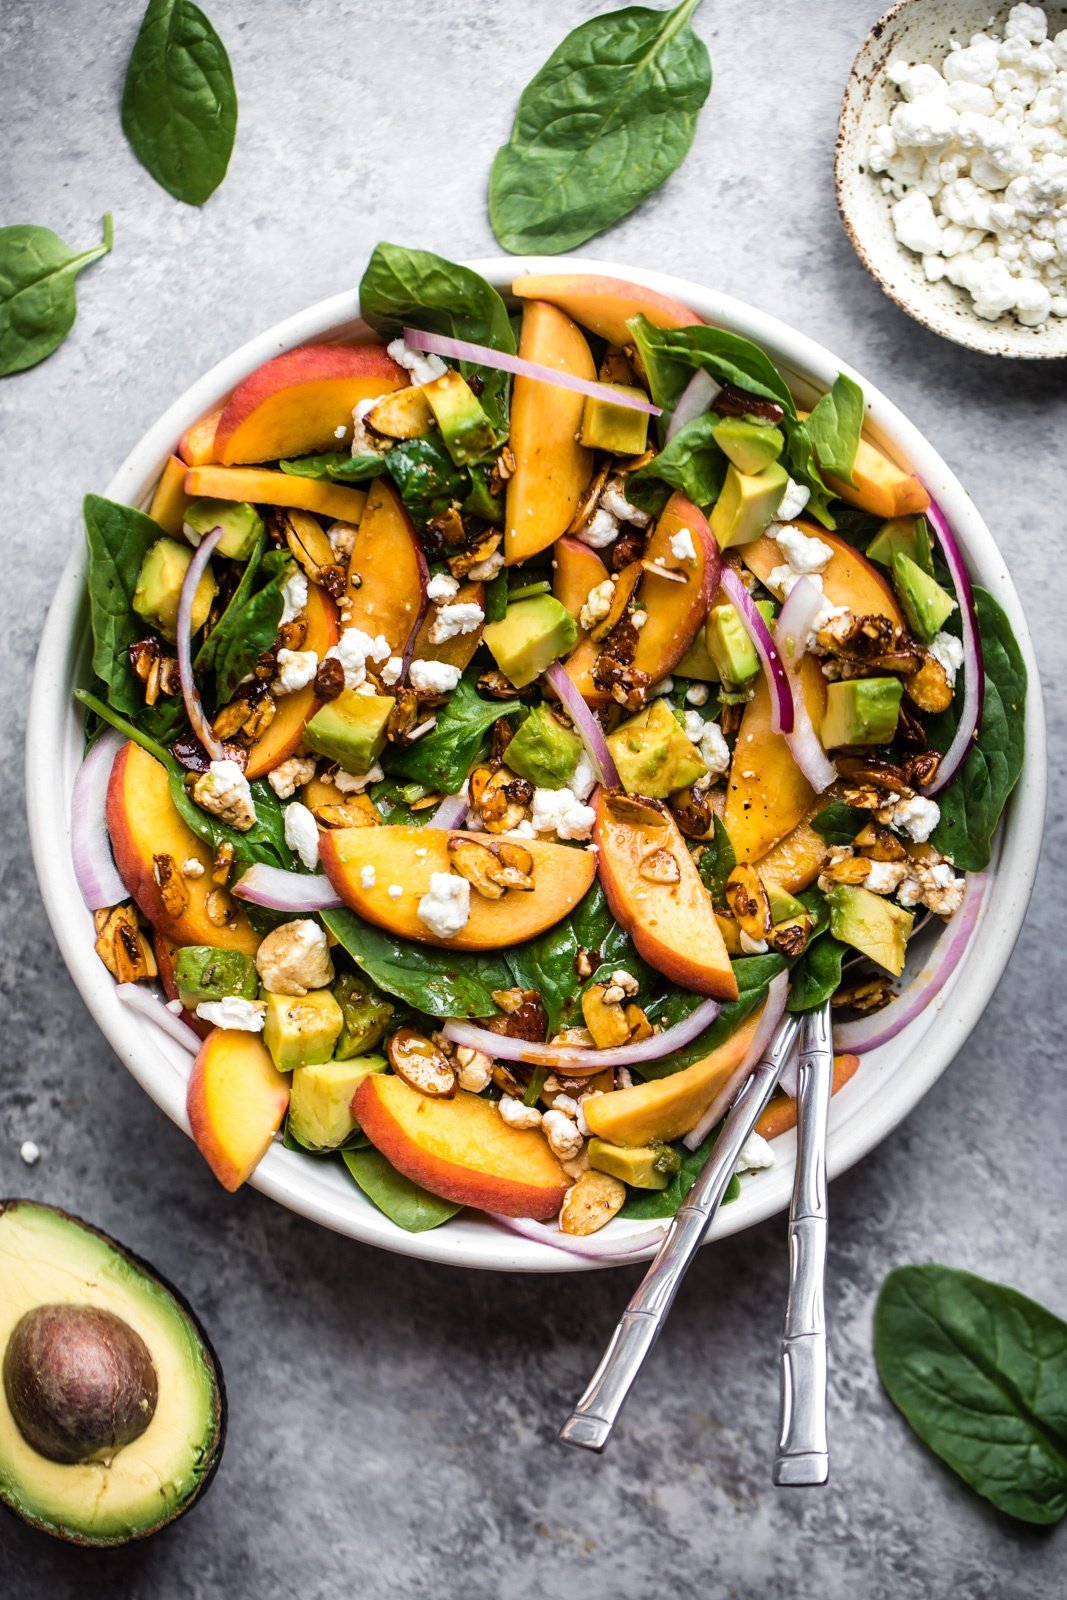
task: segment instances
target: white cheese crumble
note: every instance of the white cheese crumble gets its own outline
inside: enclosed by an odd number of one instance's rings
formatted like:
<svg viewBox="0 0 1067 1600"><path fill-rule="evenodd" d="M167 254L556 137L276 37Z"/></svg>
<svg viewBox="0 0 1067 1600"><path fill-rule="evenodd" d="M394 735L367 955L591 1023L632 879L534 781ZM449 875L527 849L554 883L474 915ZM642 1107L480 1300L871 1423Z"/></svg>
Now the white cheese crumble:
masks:
<svg viewBox="0 0 1067 1600"><path fill-rule="evenodd" d="M459 583L454 577L447 573L438 573L431 577L428 583L426 593L429 600L435 604L452 599L457 593L459 589Z"/></svg>
<svg viewBox="0 0 1067 1600"><path fill-rule="evenodd" d="M239 831L248 831L256 823L256 811L248 780L239 765L233 760L224 759L211 762L206 772L200 774L193 785L192 796L198 806Z"/></svg>
<svg viewBox="0 0 1067 1600"><path fill-rule="evenodd" d="M621 477L612 477L607 482L601 494L599 505L620 523L626 523L642 528L649 526L652 520L650 514L640 510L629 501L625 494L625 479Z"/></svg>
<svg viewBox="0 0 1067 1600"><path fill-rule="evenodd" d="M334 970L325 931L311 918L291 920L271 931L261 942L256 953L256 965L263 987L269 992L287 995L302 996L310 990L322 988L333 982Z"/></svg>
<svg viewBox="0 0 1067 1600"><path fill-rule="evenodd" d="M598 780L587 752L583 749L580 755L574 772L569 781L568 786L575 798L579 801L587 800Z"/></svg>
<svg viewBox="0 0 1067 1600"><path fill-rule="evenodd" d="M545 1112L541 1119L541 1127L554 1154L561 1160L572 1160L582 1152L584 1142L576 1122L562 1111L553 1108Z"/></svg>
<svg viewBox="0 0 1067 1600"><path fill-rule="evenodd" d="M376 664L387 661L393 652L389 643L382 634L372 637L359 627L348 627L341 632L338 642L327 650L325 659L337 659L344 669L346 689L353 690L360 688L366 680L366 668L368 660Z"/></svg>
<svg viewBox="0 0 1067 1600"><path fill-rule="evenodd" d="M353 411L353 432L351 448L351 454L353 458L383 454L382 441L366 427L366 418L384 395L359 401Z"/></svg>
<svg viewBox="0 0 1067 1600"><path fill-rule="evenodd" d="M438 938L450 938L459 933L468 922L470 910L470 882L456 874L435 872L431 875L429 889L420 899L417 909L418 919Z"/></svg>
<svg viewBox="0 0 1067 1600"><path fill-rule="evenodd" d="M429 639L432 644L440 644L458 635L474 632L484 621L485 614L483 608L473 601L440 605L431 624Z"/></svg>
<svg viewBox="0 0 1067 1600"><path fill-rule="evenodd" d="M384 777L384 773L379 763L375 762L366 774L350 774L339 768L334 774L332 780L341 793L356 793L363 792L369 785L382 781Z"/></svg>
<svg viewBox="0 0 1067 1600"><path fill-rule="evenodd" d="M421 387L444 375L448 369L444 361L436 354L414 351L407 346L402 336L398 336L387 345L387 354L410 374L412 386Z"/></svg>
<svg viewBox="0 0 1067 1600"><path fill-rule="evenodd" d="M799 516L805 508L810 497L810 489L799 484L789 477L775 516L782 522L788 522Z"/></svg>
<svg viewBox="0 0 1067 1600"><path fill-rule="evenodd" d="M816 537L806 535L801 530L783 522L775 525L769 531L776 542L788 565L794 573L805 575L822 573L834 555L832 547Z"/></svg>
<svg viewBox="0 0 1067 1600"><path fill-rule="evenodd" d="M657 698L668 696L673 692L674 686L674 682L673 677L667 676L653 685L648 692L648 698L651 700Z"/></svg>
<svg viewBox="0 0 1067 1600"><path fill-rule="evenodd" d="M767 1169L775 1165L775 1156L770 1143L755 1131L749 1136L742 1149L734 1168L734 1174L741 1175L750 1171Z"/></svg>
<svg viewBox="0 0 1067 1600"><path fill-rule="evenodd" d="M718 723L714 721L705 721L696 711L686 711L684 728L688 737L698 749L712 779L721 776L728 771L731 759L729 746Z"/></svg>
<svg viewBox="0 0 1067 1600"><path fill-rule="evenodd" d="M587 632L593 629L595 625L609 614L613 600L616 580L612 577L608 577L590 589L579 613L579 625Z"/></svg>
<svg viewBox="0 0 1067 1600"><path fill-rule="evenodd" d="M264 1029L266 1006L262 1001L253 1001L237 996L227 996L217 1001L202 1001L196 1007L196 1016L224 1029L258 1033Z"/></svg>
<svg viewBox="0 0 1067 1600"><path fill-rule="evenodd" d="M410 686L420 692L439 694L447 693L456 688L461 676L461 669L457 666L437 661L416 659L412 661L409 668L408 679Z"/></svg>
<svg viewBox="0 0 1067 1600"><path fill-rule="evenodd" d="M318 655L314 650L296 651L284 648L278 650L276 660L276 674L271 687L275 697L299 691L307 686L314 680L318 667Z"/></svg>
<svg viewBox="0 0 1067 1600"><path fill-rule="evenodd" d="M313 814L307 806L300 802L293 802L284 809L284 835L286 844L297 854L305 868L313 873L319 864L319 830Z"/></svg>
<svg viewBox="0 0 1067 1600"><path fill-rule="evenodd" d="M269 772L267 780L277 796L283 799L290 798L298 787L310 782L315 777L316 763L315 757L294 756L283 762Z"/></svg>
<svg viewBox="0 0 1067 1600"><path fill-rule="evenodd" d="M361 886L365 889L369 889L374 887L376 883L376 868L371 864L364 864L360 871L360 878Z"/></svg>
<svg viewBox="0 0 1067 1600"><path fill-rule="evenodd" d="M766 953L769 947L766 940L754 938L741 928L739 935L739 942L742 952L749 955L757 955Z"/></svg>
<svg viewBox="0 0 1067 1600"><path fill-rule="evenodd" d="M519 1130L535 1129L542 1124L542 1114L538 1108L526 1106L521 1099L510 1095L504 1095L497 1104L499 1115L508 1127Z"/></svg>
<svg viewBox="0 0 1067 1600"><path fill-rule="evenodd" d="M357 534L357 528L353 525L337 521L326 530L327 538L337 562L347 563L353 550Z"/></svg>
<svg viewBox="0 0 1067 1600"><path fill-rule="evenodd" d="M597 507L592 516L577 532L577 538L592 548L598 550L610 546L618 538L619 524L615 517L602 505Z"/></svg>
<svg viewBox="0 0 1067 1600"><path fill-rule="evenodd" d="M389 657L382 667L380 674L383 685L390 688L397 683L402 675L403 669L403 662L402 657L394 655Z"/></svg>
<svg viewBox="0 0 1067 1600"><path fill-rule="evenodd" d="M895 830L905 833L913 842L923 843L929 840L940 819L940 810L937 803L924 797L916 795L897 801L892 807L887 821Z"/></svg>
<svg viewBox="0 0 1067 1600"><path fill-rule="evenodd" d="M389 885L387 891L388 896L393 899L399 899L403 894L403 886L395 883Z"/></svg>
<svg viewBox="0 0 1067 1600"><path fill-rule="evenodd" d="M282 586L283 609L280 620L280 626L293 621L303 613L308 603L308 577L297 568L290 575Z"/></svg>
<svg viewBox="0 0 1067 1600"><path fill-rule="evenodd" d="M204 865L197 857L190 857L183 862L181 870L184 877L192 879L198 879L204 876L206 870Z"/></svg>
<svg viewBox="0 0 1067 1600"><path fill-rule="evenodd" d="M505 558L503 550L496 550L484 559L470 567L467 575L470 580L476 582L490 582L497 576L504 566Z"/></svg>
<svg viewBox="0 0 1067 1600"><path fill-rule="evenodd" d="M687 704L693 706L700 706L705 704L709 697L709 690L707 684L702 682L692 682L686 690L685 699Z"/></svg>
<svg viewBox="0 0 1067 1600"><path fill-rule="evenodd" d="M964 648L961 640L943 630L937 634L929 645L929 651L944 669L950 687L954 687L958 672L964 662Z"/></svg>
<svg viewBox="0 0 1067 1600"><path fill-rule="evenodd" d="M559 789L536 788L533 796L531 822L534 833L554 833L562 840L588 840L597 815L593 809L579 800L571 787L564 787Z"/></svg>
<svg viewBox="0 0 1067 1600"><path fill-rule="evenodd" d="M671 537L670 542L671 553L676 560L696 564L697 554L691 531L687 526Z"/></svg>

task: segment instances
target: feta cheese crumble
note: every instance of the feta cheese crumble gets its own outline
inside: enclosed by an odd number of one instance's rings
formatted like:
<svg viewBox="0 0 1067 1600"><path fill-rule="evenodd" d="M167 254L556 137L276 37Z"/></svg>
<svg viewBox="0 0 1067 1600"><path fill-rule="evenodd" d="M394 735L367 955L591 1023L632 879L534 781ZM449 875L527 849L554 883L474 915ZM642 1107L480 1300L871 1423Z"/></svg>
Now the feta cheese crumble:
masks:
<svg viewBox="0 0 1067 1600"><path fill-rule="evenodd" d="M415 659L411 663L408 674L408 680L411 687L420 692L439 694L451 692L458 684L461 674L460 667L439 661Z"/></svg>
<svg viewBox="0 0 1067 1600"><path fill-rule="evenodd" d="M250 1000L237 996L227 996L217 1001L202 1001L196 1007L196 1016L224 1029L257 1033L262 1032L265 1022L266 1007L264 1002Z"/></svg>
<svg viewBox="0 0 1067 1600"><path fill-rule="evenodd" d="M311 917L287 922L271 931L260 943L255 957L257 969L264 989L277 994L302 996L310 990L324 988L334 980L334 969L325 932Z"/></svg>
<svg viewBox="0 0 1067 1600"><path fill-rule="evenodd" d="M454 577L447 573L439 573L431 577L427 586L427 598L435 604L451 600L457 593L459 589L459 583Z"/></svg>
<svg viewBox="0 0 1067 1600"><path fill-rule="evenodd" d="M964 648L961 640L943 631L937 634L929 645L929 651L944 669L950 687L954 687L958 672L964 662Z"/></svg>
<svg viewBox="0 0 1067 1600"><path fill-rule="evenodd" d="M286 844L297 854L305 868L313 873L319 864L319 830L313 814L307 806L300 802L294 802L284 809L284 835Z"/></svg>
<svg viewBox="0 0 1067 1600"><path fill-rule="evenodd" d="M775 1155L769 1142L757 1133L752 1133L744 1145L733 1170L736 1175L741 1175L747 1172L767 1169L775 1165Z"/></svg>
<svg viewBox="0 0 1067 1600"><path fill-rule="evenodd" d="M615 578L608 577L590 589L579 613L579 625L587 632L593 629L597 623L607 616L610 612L615 590Z"/></svg>
<svg viewBox="0 0 1067 1600"><path fill-rule="evenodd" d="M690 528L684 528L670 538L670 550L676 560L696 564L697 554Z"/></svg>
<svg viewBox="0 0 1067 1600"><path fill-rule="evenodd" d="M282 586L283 608L279 626L295 620L305 611L308 601L308 577L296 567Z"/></svg>
<svg viewBox="0 0 1067 1600"><path fill-rule="evenodd" d="M594 809L580 801L572 788L565 787L558 789L536 788L533 796L531 822L534 833L555 833L561 840L586 840L590 837L596 814Z"/></svg>
<svg viewBox="0 0 1067 1600"><path fill-rule="evenodd" d="M470 882L457 874L436 872L431 875L429 889L420 899L417 909L418 919L437 937L443 939L453 937L461 931L469 919L470 905Z"/></svg>
<svg viewBox="0 0 1067 1600"><path fill-rule="evenodd" d="M435 354L415 351L409 348L402 336L398 336L387 345L387 354L410 374L412 387L421 387L444 375L447 370L445 362Z"/></svg>
<svg viewBox="0 0 1067 1600"><path fill-rule="evenodd" d="M378 664L388 661L392 654L391 646L382 634L372 637L359 627L347 627L341 633L337 643L329 648L324 659L337 659L344 669L346 689L356 690L365 683L367 662Z"/></svg>
<svg viewBox="0 0 1067 1600"><path fill-rule="evenodd" d="M361 869L360 874L360 878L361 886L365 889L369 889L375 886L376 882L376 870L374 866L370 864L364 864Z"/></svg>
<svg viewBox="0 0 1067 1600"><path fill-rule="evenodd" d="M821 574L834 555L833 549L819 538L807 535L797 528L783 522L775 525L769 530L790 569L798 575Z"/></svg>
<svg viewBox="0 0 1067 1600"><path fill-rule="evenodd" d="M220 818L223 822L239 831L246 832L256 824L256 810L249 783L240 766L234 760L224 759L211 762L207 770L198 776L193 786L192 797L200 808Z"/></svg>
<svg viewBox="0 0 1067 1600"><path fill-rule="evenodd" d="M276 658L276 674L271 687L275 697L296 692L306 687L314 680L318 667L318 655L314 650L296 651L284 648L278 650Z"/></svg>
<svg viewBox="0 0 1067 1600"><path fill-rule="evenodd" d="M905 833L913 842L924 843L929 840L940 819L940 810L937 802L917 795L899 800L891 807L877 815L896 831Z"/></svg>
<svg viewBox="0 0 1067 1600"><path fill-rule="evenodd" d="M268 773L268 782L277 796L283 799L290 798L298 787L310 782L315 776L316 760L313 756L304 757L295 756L281 763Z"/></svg>
<svg viewBox="0 0 1067 1600"><path fill-rule="evenodd" d="M790 477L788 481L776 513L777 518L783 522L788 522L799 516L805 508L810 497L810 489L799 484Z"/></svg>
<svg viewBox="0 0 1067 1600"><path fill-rule="evenodd" d="M440 644L458 635L475 631L484 621L484 610L475 602L468 601L441 605L436 614L431 625L429 638L432 644Z"/></svg>

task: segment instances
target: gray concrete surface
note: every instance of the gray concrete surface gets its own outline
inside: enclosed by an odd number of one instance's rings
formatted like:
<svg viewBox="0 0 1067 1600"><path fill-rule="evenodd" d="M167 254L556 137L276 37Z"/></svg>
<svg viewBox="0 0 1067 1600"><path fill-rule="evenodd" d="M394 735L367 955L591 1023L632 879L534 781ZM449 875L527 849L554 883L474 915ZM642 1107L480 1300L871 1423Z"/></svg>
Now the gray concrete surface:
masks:
<svg viewBox="0 0 1067 1600"><path fill-rule="evenodd" d="M39 369L0 385L0 502L3 506L2 981L6 1002L0 1072L0 1190L59 1202L115 1232L181 1285L203 1313L224 1363L232 1403L229 1445L216 1487L189 1520L144 1546L111 1555L78 1554L5 1520L0 1525L0 1592L9 1600L105 1594L148 1600L315 1600L343 1592L482 1600L786 1595L1048 1600L1065 1592L1063 1537L1015 1526L969 1495L913 1438L879 1389L871 1354L872 1302L885 1271L900 1261L939 1259L1010 1281L1067 1313L1062 1217L1064 784L1063 508L1067 395L1063 367L997 363L936 341L884 299L856 261L838 225L830 177L837 107L852 57L877 15L877 0L773 0L767 8L720 0L697 15L717 73L687 166L638 214L588 247L594 255L674 270L752 300L844 353L907 410L964 479L1001 542L1030 619L1050 694L1052 793L1042 878L1010 969L969 1047L906 1125L832 1190L832 1484L823 1491L776 1491L768 1481L776 1405L775 1358L785 1267L781 1220L703 1254L605 1459L563 1453L553 1432L603 1345L635 1272L523 1281L411 1265L323 1233L249 1191L232 1199L112 1057L65 975L36 893L20 797L25 702L39 629L86 490L100 490L141 431L207 366L273 320L355 282L370 246L384 236L460 256L494 251L484 207L485 176L522 82L596 0L541 0L541 4L398 0L212 0L210 10L231 51L241 102L241 130L227 183L201 212L173 203L136 164L121 135L117 105L138 4L3 0L0 60L0 223L39 222L86 247L108 207L115 212L115 254L80 280L78 325L62 350ZM41 1144L41 1164L25 1169L17 1150L27 1136Z"/></svg>

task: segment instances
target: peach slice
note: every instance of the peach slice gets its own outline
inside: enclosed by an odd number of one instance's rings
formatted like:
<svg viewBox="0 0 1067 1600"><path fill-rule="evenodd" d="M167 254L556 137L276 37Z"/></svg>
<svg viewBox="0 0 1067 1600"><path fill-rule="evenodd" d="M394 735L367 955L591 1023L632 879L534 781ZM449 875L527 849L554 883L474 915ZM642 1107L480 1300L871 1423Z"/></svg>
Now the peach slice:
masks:
<svg viewBox="0 0 1067 1600"><path fill-rule="evenodd" d="M172 455L168 459L155 489L148 513L168 535L181 538L185 510L191 501L185 490L185 478L188 467L178 456Z"/></svg>
<svg viewBox="0 0 1067 1600"><path fill-rule="evenodd" d="M216 453L215 441L217 426L224 408L220 407L191 425L181 437L176 450L179 456L190 468L217 462L219 458Z"/></svg>
<svg viewBox="0 0 1067 1600"><path fill-rule="evenodd" d="M469 921L457 935L447 938L436 937L418 916L419 899L428 892L432 873L450 873L449 832L418 827L388 825L380 827L331 830L322 836L320 849L325 872L343 901L367 921L402 937L446 948L474 950L504 949L537 935L569 914L590 888L595 874L594 853L542 840L522 840L533 859L533 890L508 889L500 899L487 899L471 888ZM459 836L492 845L492 835L465 833ZM369 886L363 882L363 869L372 868L374 880ZM400 887L399 896L390 895L390 887Z"/></svg>
<svg viewBox="0 0 1067 1600"><path fill-rule="evenodd" d="M539 1130L515 1130L506 1125L492 1102L461 1090L451 1099L429 1099L390 1074L370 1074L358 1087L351 1107L361 1129L397 1170L422 1187L454 1203L511 1216L548 1220L558 1212L570 1181Z"/></svg>
<svg viewBox="0 0 1067 1600"><path fill-rule="evenodd" d="M260 366L237 386L220 416L215 438L216 459L224 464L252 463L341 448L352 436L352 411L358 403L406 386L409 377L380 344L342 345L323 344L292 349Z"/></svg>
<svg viewBox="0 0 1067 1600"><path fill-rule="evenodd" d="M322 516L352 524L359 524L367 496L364 490L321 480L300 477L269 469L214 466L193 467L186 475L185 488L190 498L204 497L305 510Z"/></svg>
<svg viewBox="0 0 1067 1600"><path fill-rule="evenodd" d="M194 1141L221 1185L232 1192L246 1181L266 1153L286 1113L289 1100L289 1079L275 1068L270 1055L259 1036L248 1031L213 1029L195 1058L187 1089L187 1112Z"/></svg>
<svg viewBox="0 0 1067 1600"><path fill-rule="evenodd" d="M563 536L556 543L553 557L552 592L576 621L590 591L610 576L607 567L595 550L580 540Z"/></svg>
<svg viewBox="0 0 1067 1600"><path fill-rule="evenodd" d="M679 829L665 806L600 788L595 799L599 878L613 916L630 934L637 949L648 963L683 987L724 1000L737 999L738 988L711 901Z"/></svg>
<svg viewBox="0 0 1067 1600"><path fill-rule="evenodd" d="M809 521L799 520L792 525L808 537L815 537L834 549L834 554L822 573L823 592L833 605L849 607L854 616L883 615L900 627L903 623L903 617L890 585L870 561L842 538ZM765 535L740 549L739 554L750 571L764 584L772 569L783 564L784 557L775 540Z"/></svg>
<svg viewBox="0 0 1067 1600"><path fill-rule="evenodd" d="M520 299L545 301L557 306L582 325L620 348L633 342L626 321L635 315L642 314L657 328L672 329L698 324L702 320L685 305L642 285L613 277L573 274L523 276L513 282L512 291Z"/></svg>
<svg viewBox="0 0 1067 1600"><path fill-rule="evenodd" d="M809 810L816 795L794 760L785 738L772 729L770 696L765 677L761 676L746 707L737 736L727 783L727 798L723 818L739 863L760 859L794 829ZM806 654L801 661L799 676L809 714L816 731L820 728L825 707L826 685L817 658Z"/></svg>
<svg viewBox="0 0 1067 1600"><path fill-rule="evenodd" d="M881 450L861 435L853 468L854 483L850 485L826 472L822 475L833 492L848 503L886 519L924 512L929 505L929 495L918 478L899 467ZM802 420L810 414L805 411L797 411Z"/></svg>
<svg viewBox="0 0 1067 1600"><path fill-rule="evenodd" d="M251 747L246 772L249 781L262 776L297 752L307 723L319 708L320 703L311 685L276 699L276 714L264 732ZM302 649L315 651L321 659L329 648L338 641L340 629L338 611L333 599L319 586L309 583L306 612L307 630Z"/></svg>
<svg viewBox="0 0 1067 1600"><path fill-rule="evenodd" d="M435 613L431 608L423 618L412 648L413 659L438 661L465 670L473 657L481 640L484 622L470 632L457 635L438 644L431 643L429 637ZM475 604L484 611L485 597L485 584L478 582L462 582L451 604Z"/></svg>
<svg viewBox="0 0 1067 1600"><path fill-rule="evenodd" d="M395 654L403 654L425 611L428 568L415 528L394 487L384 478L376 478L370 486L349 564L349 611L346 625L360 628L372 637L383 633Z"/></svg>
<svg viewBox="0 0 1067 1600"><path fill-rule="evenodd" d="M587 704L594 708L601 708L611 703L610 693L598 687L593 678L593 669L600 652L601 645L585 634L579 641L575 648L563 663L565 671L575 684Z"/></svg>
<svg viewBox="0 0 1067 1600"><path fill-rule="evenodd" d="M517 462L506 486L505 551L508 565L519 563L555 542L569 527L591 475L593 454L576 442L584 408L584 397L557 386L521 376L515 378L512 395L510 445ZM530 300L524 308L519 356L594 381L597 370L587 342L577 325L555 307L541 300Z"/></svg>
<svg viewBox="0 0 1067 1600"><path fill-rule="evenodd" d="M669 674L688 650L707 616L719 570L718 547L703 513L681 492L674 492L667 504L648 543L645 555L645 572L638 595L638 608L645 611L647 620L639 632L633 667L648 674L652 684ZM678 559L671 551L671 539L688 530L696 556L695 561ZM685 584L655 576L648 569L650 565L685 576Z"/></svg>
<svg viewBox="0 0 1067 1600"><path fill-rule="evenodd" d="M704 1057L669 1076L587 1099L582 1106L592 1133L617 1145L639 1147L654 1139L666 1141L677 1139L695 1127L718 1093L741 1064L754 1039L762 1008L746 1019L721 1045Z"/></svg>
<svg viewBox="0 0 1067 1600"><path fill-rule="evenodd" d="M755 1131L765 1139L772 1140L796 1126L797 1120L797 1103L782 1092L772 1097L757 1121ZM835 1055L832 1080L831 1095L835 1094L851 1080L860 1064L860 1057L852 1054Z"/></svg>
<svg viewBox="0 0 1067 1600"><path fill-rule="evenodd" d="M809 817L805 817L783 838L754 864L764 882L794 894L808 887L818 876L829 856L829 846L811 826ZM826 805L832 796L824 793L812 809L812 814Z"/></svg>
<svg viewBox="0 0 1067 1600"><path fill-rule="evenodd" d="M171 800L166 768L152 756L131 741L120 750L112 768L107 792L106 819L116 865L125 885L143 913L157 931L176 945L206 944L254 955L259 942L244 912L237 909L235 922L219 928L207 916L206 901L214 888L211 877L212 851L184 822ZM179 887L188 897L181 911L168 910L158 881L157 861L168 856ZM205 869L198 879L181 876L182 863L195 858Z"/></svg>

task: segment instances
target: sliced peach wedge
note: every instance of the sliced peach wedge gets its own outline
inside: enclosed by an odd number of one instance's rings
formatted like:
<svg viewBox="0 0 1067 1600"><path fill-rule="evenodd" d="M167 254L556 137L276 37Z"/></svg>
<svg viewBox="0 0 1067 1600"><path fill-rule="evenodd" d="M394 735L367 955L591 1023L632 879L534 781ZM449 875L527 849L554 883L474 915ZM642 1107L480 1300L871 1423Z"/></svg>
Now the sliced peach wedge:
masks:
<svg viewBox="0 0 1067 1600"><path fill-rule="evenodd" d="M570 1180L538 1130L516 1130L505 1124L492 1102L461 1090L451 1099L433 1099L421 1094L393 1075L371 1074L358 1085L351 1107L361 1129L398 1171L427 1190L457 1204L511 1216L548 1220L559 1211Z"/></svg>
<svg viewBox="0 0 1067 1600"><path fill-rule="evenodd" d="M412 659L436 661L457 667L462 673L469 664L480 645L484 624L485 585L480 582L463 582L449 604L473 604L483 611L483 622L469 632L458 634L438 643L432 643L430 637L437 608L430 608L424 616L412 647Z"/></svg>
<svg viewBox="0 0 1067 1600"><path fill-rule="evenodd" d="M298 509L353 524L359 523L366 500L366 492L360 489L326 481L290 475L280 471L253 467L233 467L209 465L191 468L185 477L185 490L190 498L210 498Z"/></svg>
<svg viewBox="0 0 1067 1600"><path fill-rule="evenodd" d="M583 541L570 537L561 537L555 544L552 563L552 593L576 620L591 590L609 577L608 569L596 551Z"/></svg>
<svg viewBox="0 0 1067 1600"><path fill-rule="evenodd" d="M853 483L849 484L824 471L823 476L833 492L848 503L886 519L924 512L929 504L929 495L917 477L901 468L867 438L861 436L852 470ZM798 415L803 421L810 413L799 410Z"/></svg>
<svg viewBox="0 0 1067 1600"><path fill-rule="evenodd" d="M289 1101L289 1079L276 1069L268 1051L258 1035L247 1031L213 1029L195 1058L187 1089L187 1112L194 1141L220 1183L233 1192L247 1180L267 1151L285 1115Z"/></svg>
<svg viewBox="0 0 1067 1600"><path fill-rule="evenodd" d="M792 525L807 537L816 537L835 552L822 573L823 592L833 605L848 607L854 616L884 615L898 626L903 625L903 617L890 585L870 561L844 539L807 520L798 520ZM764 585L772 570L784 561L776 540L764 535L751 543L741 547L739 553L745 565Z"/></svg>
<svg viewBox="0 0 1067 1600"><path fill-rule="evenodd" d="M219 458L215 452L215 439L217 427L223 408L219 407L194 423L183 433L177 447L178 456L189 466L193 467L217 462Z"/></svg>
<svg viewBox="0 0 1067 1600"><path fill-rule="evenodd" d="M705 620L719 579L720 563L718 545L702 512L680 491L673 494L664 509L649 540L644 557L644 571L637 597L637 607L646 613L646 621L640 630L633 665L654 683L668 675L688 651ZM672 544L681 535L692 549L692 556L679 557L673 553Z"/></svg>
<svg viewBox="0 0 1067 1600"><path fill-rule="evenodd" d="M415 528L395 489L383 478L376 478L369 488L349 563L348 626L360 628L372 637L383 634L394 653L402 655L425 614L428 567Z"/></svg>
<svg viewBox="0 0 1067 1600"><path fill-rule="evenodd" d="M321 344L293 349L261 365L237 386L220 416L215 435L216 460L227 465L270 461L338 447L339 440L352 440L352 413L357 404L406 386L409 377L380 344L348 345Z"/></svg>
<svg viewBox="0 0 1067 1600"><path fill-rule="evenodd" d="M752 862L766 855L802 821L816 797L813 789L795 761L784 736L773 730L770 695L765 677L760 677L744 712L735 745L727 781L727 796L723 819L738 862ZM821 727L826 701L826 686L817 657L804 655L798 672L808 711L816 732Z"/></svg>
<svg viewBox="0 0 1067 1600"><path fill-rule="evenodd" d="M655 801L601 788L595 798L596 821L594 830L600 882L614 917L629 933L639 953L652 967L681 986L725 1001L738 998L737 983L711 901L680 831L666 807Z"/></svg>
<svg viewBox="0 0 1067 1600"><path fill-rule="evenodd" d="M555 542L569 527L592 473L593 454L576 441L585 405L582 395L522 375L514 380L511 410L510 447L517 463L506 487L505 554L508 565L520 563ZM553 305L533 299L524 308L519 349L520 357L591 381L596 379L596 367L585 336L573 321Z"/></svg>
<svg viewBox="0 0 1067 1600"><path fill-rule="evenodd" d="M542 840L522 840L522 847L532 857L532 889L507 888L500 898L489 899L471 887L469 920L457 935L443 938L435 935L417 913L420 900L429 890L431 875L453 871L448 845L453 837L492 846L493 835L470 833L456 834L418 827L386 825L381 827L337 829L321 835L322 866L339 896L365 920L405 938L446 948L471 950L502 949L534 937L569 914L591 886L595 873L594 853Z"/></svg>
<svg viewBox="0 0 1067 1600"><path fill-rule="evenodd" d="M627 324L629 318L642 313L655 327L670 329L698 324L701 320L690 308L654 290L630 281L591 274L536 274L514 280L512 287L514 295L523 300L535 299L548 302L558 307L577 322L614 345L621 347L633 342Z"/></svg>
<svg viewBox="0 0 1067 1600"><path fill-rule="evenodd" d="M171 455L167 460L153 494L149 514L165 532L176 538L181 537L185 510L191 500L185 491L185 477L188 469L186 464L179 456Z"/></svg>
<svg viewBox="0 0 1067 1600"><path fill-rule="evenodd" d="M275 716L251 748L245 774L250 781L262 776L297 752L307 724L320 706L313 684L277 699ZM302 649L316 652L320 660L338 639L340 630L338 610L332 598L319 586L309 583L306 611L307 629Z"/></svg>

